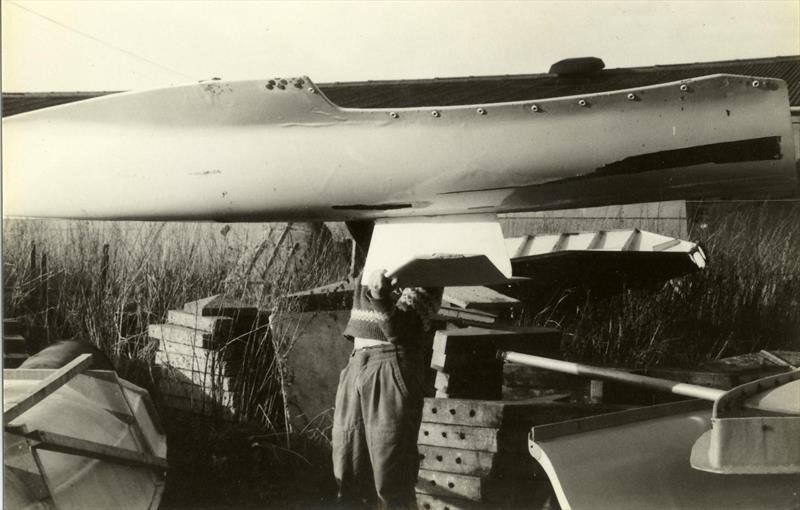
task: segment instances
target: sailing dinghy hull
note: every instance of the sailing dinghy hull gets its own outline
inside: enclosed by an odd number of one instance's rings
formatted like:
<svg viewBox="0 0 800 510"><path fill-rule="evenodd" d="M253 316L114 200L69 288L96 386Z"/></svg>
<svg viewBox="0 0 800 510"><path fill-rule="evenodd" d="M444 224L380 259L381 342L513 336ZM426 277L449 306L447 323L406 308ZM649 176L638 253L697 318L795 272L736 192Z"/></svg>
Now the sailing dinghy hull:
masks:
<svg viewBox="0 0 800 510"><path fill-rule="evenodd" d="M43 399L6 423L3 438L4 487L3 498L4 508L26 510L57 508L61 510L95 508L157 509L163 492L166 470L166 437L149 396L145 390L117 377L113 371L87 371L79 374L68 374L69 380ZM45 369L11 369L3 371L4 409L8 411L27 399L58 370Z"/></svg>
<svg viewBox="0 0 800 510"><path fill-rule="evenodd" d="M3 118L4 215L93 219L199 220L346 220L539 210L676 199L771 197L794 194L797 182L786 84L780 80L727 75L715 75L683 81L581 96L481 105L387 109L345 109L332 104L308 78L230 82L217 81L150 91L116 94Z"/></svg>

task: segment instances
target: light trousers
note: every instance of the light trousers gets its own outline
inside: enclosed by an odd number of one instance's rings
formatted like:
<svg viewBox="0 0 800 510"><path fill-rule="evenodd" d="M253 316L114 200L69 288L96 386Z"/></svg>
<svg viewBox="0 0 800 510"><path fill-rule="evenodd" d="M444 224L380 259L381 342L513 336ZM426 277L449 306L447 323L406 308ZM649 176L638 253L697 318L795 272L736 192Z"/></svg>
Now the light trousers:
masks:
<svg viewBox="0 0 800 510"><path fill-rule="evenodd" d="M376 495L381 508L416 508L414 488L418 477L419 459L417 444L423 401L422 383L424 371L421 354L395 345L385 345L355 350L341 374L336 399L332 437L333 468L339 489L339 501L345 504L374 500Z"/></svg>

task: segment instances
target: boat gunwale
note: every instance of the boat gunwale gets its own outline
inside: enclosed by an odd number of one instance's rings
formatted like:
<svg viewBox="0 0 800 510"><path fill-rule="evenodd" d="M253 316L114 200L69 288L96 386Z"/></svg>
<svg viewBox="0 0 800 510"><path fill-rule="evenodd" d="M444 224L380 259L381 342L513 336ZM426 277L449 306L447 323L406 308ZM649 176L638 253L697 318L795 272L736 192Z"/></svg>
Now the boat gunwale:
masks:
<svg viewBox="0 0 800 510"><path fill-rule="evenodd" d="M753 80L765 83L776 83L777 87L769 91L788 90L788 86L785 81L779 78L725 73L716 73L678 80L658 83L649 85L582 94L576 94L543 98L532 98L524 100L497 102L483 102L441 106L434 105L416 106L368 108L342 107L332 101L318 85L305 75L287 79L292 80L302 80L305 86L297 90L288 90L289 93L303 93L318 96L326 104L341 113L352 114L364 113L421 112L442 111L449 112L479 108L517 107L521 106L528 107L541 104L551 104L567 100L602 98L618 95L661 89L671 86L677 86L726 78ZM16 114L4 117L2 121L28 118L44 112L53 112L84 105L134 96L166 91L176 91L214 85L223 85L268 84L270 79L254 80L206 81L165 87L157 87L139 90L117 92ZM686 93L690 91L680 91Z"/></svg>

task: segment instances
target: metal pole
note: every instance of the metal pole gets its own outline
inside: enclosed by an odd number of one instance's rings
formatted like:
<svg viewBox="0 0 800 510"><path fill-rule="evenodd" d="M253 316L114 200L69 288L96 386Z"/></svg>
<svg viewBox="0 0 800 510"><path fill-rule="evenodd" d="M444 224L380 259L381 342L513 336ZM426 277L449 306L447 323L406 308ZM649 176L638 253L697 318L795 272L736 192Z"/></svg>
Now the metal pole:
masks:
<svg viewBox="0 0 800 510"><path fill-rule="evenodd" d="M537 356L507 351L498 351L498 358L510 362L575 375L620 382L699 399L714 401L727 391L723 390L635 374L613 369L603 368L558 360Z"/></svg>

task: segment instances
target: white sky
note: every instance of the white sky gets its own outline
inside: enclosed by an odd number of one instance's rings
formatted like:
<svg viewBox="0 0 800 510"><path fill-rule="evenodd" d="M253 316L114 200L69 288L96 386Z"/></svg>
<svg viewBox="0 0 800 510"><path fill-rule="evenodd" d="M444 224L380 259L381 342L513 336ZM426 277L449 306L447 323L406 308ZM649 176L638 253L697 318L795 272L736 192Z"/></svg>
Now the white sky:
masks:
<svg viewBox="0 0 800 510"><path fill-rule="evenodd" d="M567 57L600 56L608 68L800 54L800 1L650 1L410 2L263 2L2 0L2 89L10 91L124 90L157 87L217 77L225 79L257 79L278 76L307 75L318 82L546 72L553 62Z"/></svg>

